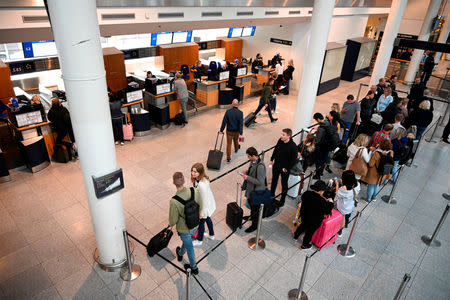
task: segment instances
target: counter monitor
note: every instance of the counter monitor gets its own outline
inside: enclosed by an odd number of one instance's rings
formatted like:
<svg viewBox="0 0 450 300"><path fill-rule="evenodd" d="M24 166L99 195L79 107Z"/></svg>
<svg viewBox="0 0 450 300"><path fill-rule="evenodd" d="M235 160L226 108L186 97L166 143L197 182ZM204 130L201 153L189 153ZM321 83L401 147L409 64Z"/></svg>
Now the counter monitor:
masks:
<svg viewBox="0 0 450 300"><path fill-rule="evenodd" d="M177 32L173 32L172 44L173 43L180 43L191 42L192 35L192 31L175 31Z"/></svg>
<svg viewBox="0 0 450 300"><path fill-rule="evenodd" d="M225 80L229 78L229 71L222 71L224 72L220 72L219 75L219 80Z"/></svg>
<svg viewBox="0 0 450 300"><path fill-rule="evenodd" d="M171 91L170 84L171 83L167 83L163 84L160 84L156 86L156 93L157 95L161 94L168 93Z"/></svg>
<svg viewBox="0 0 450 300"><path fill-rule="evenodd" d="M237 71L237 76L242 76L247 74L247 68L245 67L241 67L243 68L238 68Z"/></svg>
<svg viewBox="0 0 450 300"><path fill-rule="evenodd" d="M44 40L46 41L42 41L24 42L22 43L24 55L25 58L41 57L57 55L57 50L55 42L52 40Z"/></svg>

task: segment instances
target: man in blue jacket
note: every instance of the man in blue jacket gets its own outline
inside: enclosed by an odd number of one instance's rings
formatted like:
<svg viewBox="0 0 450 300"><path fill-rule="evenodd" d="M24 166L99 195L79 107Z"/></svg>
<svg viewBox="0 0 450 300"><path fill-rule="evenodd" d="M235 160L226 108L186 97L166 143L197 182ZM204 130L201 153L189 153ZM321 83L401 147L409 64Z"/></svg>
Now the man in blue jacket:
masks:
<svg viewBox="0 0 450 300"><path fill-rule="evenodd" d="M227 162L231 162L231 146L232 140L234 143L234 148L236 153L240 148L239 142L239 138L243 136L243 112L238 109L238 100L234 99L231 105L231 108L227 110L223 118L222 124L220 130L222 134L226 126L227 148L226 152L227 156Z"/></svg>

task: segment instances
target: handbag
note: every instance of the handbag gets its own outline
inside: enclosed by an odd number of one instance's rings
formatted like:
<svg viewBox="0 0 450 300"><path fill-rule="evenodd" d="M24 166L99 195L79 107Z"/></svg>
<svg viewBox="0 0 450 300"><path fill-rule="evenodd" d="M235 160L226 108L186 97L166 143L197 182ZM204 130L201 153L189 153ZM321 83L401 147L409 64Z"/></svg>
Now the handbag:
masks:
<svg viewBox="0 0 450 300"><path fill-rule="evenodd" d="M371 118L371 121L379 125L382 122L383 118L381 115L376 113L377 114L373 114Z"/></svg>
<svg viewBox="0 0 450 300"><path fill-rule="evenodd" d="M349 167L349 171L350 170L354 171L354 173L359 175L364 176L366 175L368 171L368 167L367 164L362 157L362 151L363 149L362 148L358 150L352 162Z"/></svg>

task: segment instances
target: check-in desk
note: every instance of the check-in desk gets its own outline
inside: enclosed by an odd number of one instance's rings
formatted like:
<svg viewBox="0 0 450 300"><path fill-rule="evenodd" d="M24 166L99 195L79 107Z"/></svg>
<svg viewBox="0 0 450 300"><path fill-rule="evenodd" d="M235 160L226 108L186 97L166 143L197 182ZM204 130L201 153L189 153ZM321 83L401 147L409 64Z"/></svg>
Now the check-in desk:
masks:
<svg viewBox="0 0 450 300"><path fill-rule="evenodd" d="M7 165L6 166L6 162L5 157L0 148L0 183L5 182L7 182L11 180Z"/></svg>
<svg viewBox="0 0 450 300"><path fill-rule="evenodd" d="M251 92L251 80L253 75L251 74L246 74L248 75L237 76L235 77L236 81L236 86L241 86L241 84L244 88L244 92L243 94L244 98L249 97Z"/></svg>
<svg viewBox="0 0 450 300"><path fill-rule="evenodd" d="M157 128L162 129L167 129L170 125L170 119L172 119L181 111L181 106L179 102L176 98L175 92L173 91L156 95L145 91L144 94L144 107L149 111L151 119L153 123Z"/></svg>
<svg viewBox="0 0 450 300"><path fill-rule="evenodd" d="M142 109L142 105L145 100L139 100L128 103L122 105L122 109L126 108L130 114L130 120L133 127L134 134L136 137L149 135L151 127L151 121L150 114L148 110Z"/></svg>
<svg viewBox="0 0 450 300"><path fill-rule="evenodd" d="M197 81L196 99L204 103L209 107L213 106L217 106L219 103L219 90L227 87L228 78L224 80L214 81L207 80Z"/></svg>
<svg viewBox="0 0 450 300"><path fill-rule="evenodd" d="M271 68L257 68L258 72L257 77L257 82L262 85L268 81L273 72L275 72L275 69Z"/></svg>

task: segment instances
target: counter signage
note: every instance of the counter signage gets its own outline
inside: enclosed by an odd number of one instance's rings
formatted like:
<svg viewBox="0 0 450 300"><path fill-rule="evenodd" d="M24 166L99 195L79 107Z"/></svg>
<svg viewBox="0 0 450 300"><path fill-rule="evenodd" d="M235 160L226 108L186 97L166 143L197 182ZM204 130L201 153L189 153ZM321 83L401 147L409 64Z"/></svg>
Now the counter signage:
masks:
<svg viewBox="0 0 450 300"><path fill-rule="evenodd" d="M156 86L156 93L157 95L165 93L169 93L170 91L170 83L165 83L167 84L160 84Z"/></svg>
<svg viewBox="0 0 450 300"><path fill-rule="evenodd" d="M19 62L20 63L10 63L9 66L11 74L12 75L20 74L24 72L23 69L23 63Z"/></svg>
<svg viewBox="0 0 450 300"><path fill-rule="evenodd" d="M142 90L138 90L136 91L128 92L126 95L128 103L141 100L143 99L143 94Z"/></svg>
<svg viewBox="0 0 450 300"><path fill-rule="evenodd" d="M109 195L118 191L124 188L123 173L121 168L103 176L98 177L92 176L95 193L97 198L99 199Z"/></svg>
<svg viewBox="0 0 450 300"><path fill-rule="evenodd" d="M242 76L247 74L247 68L245 67L240 67L242 68L238 68L237 71L237 76Z"/></svg>
<svg viewBox="0 0 450 300"><path fill-rule="evenodd" d="M229 78L229 71L223 71L225 72L220 72L219 75L219 80L225 80Z"/></svg>
<svg viewBox="0 0 450 300"><path fill-rule="evenodd" d="M279 39L277 38L271 38L270 41L271 43L275 43L285 45L292 46L292 41Z"/></svg>

